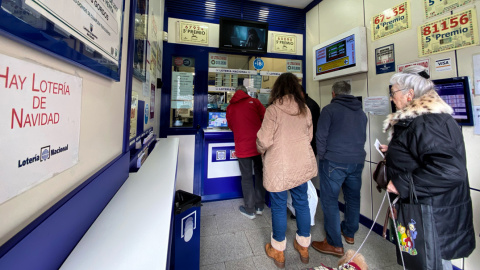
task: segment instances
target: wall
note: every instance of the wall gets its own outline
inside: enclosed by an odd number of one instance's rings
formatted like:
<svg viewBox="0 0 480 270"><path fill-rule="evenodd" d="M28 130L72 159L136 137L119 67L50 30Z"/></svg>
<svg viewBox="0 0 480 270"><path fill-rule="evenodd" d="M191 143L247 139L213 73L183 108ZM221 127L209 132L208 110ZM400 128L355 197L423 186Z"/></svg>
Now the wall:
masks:
<svg viewBox="0 0 480 270"><path fill-rule="evenodd" d="M394 43L396 65L420 60L418 56L417 39L417 27L429 21L433 21L444 16L439 16L426 20L423 14L424 6L423 1L409 1L412 21L412 28L388 37L383 38L373 42L371 36L371 18L385 10L400 4L405 1L396 0L392 1L372 0L359 1L353 0L344 0L342 5L338 5L338 1L324 0L307 13L306 46L306 58L309 62L314 60L312 48L316 45L357 26L366 26L367 30L368 66L369 72L317 82L312 81L313 73L313 63L306 63L307 92L323 107L331 101L331 86L336 80L351 79L352 83L353 95L372 96L388 96L389 79L393 73L375 75L374 49ZM370 116L367 128L367 141L366 146L367 154L362 185L361 214L372 220L380 205L383 194L378 193L372 185L371 174L375 165L369 162L377 162L381 159L373 145L376 138L386 144L387 136L380 130L385 116ZM432 79L437 79L457 76L454 61L458 61L458 76L469 76L473 79L473 71L472 56L480 52L480 46L476 46L458 50L432 55L420 59L429 58ZM477 189L471 191L474 210L474 221L477 234L477 247L480 243L477 233L480 229L480 216L479 211L475 211L480 205L480 169L475 164L479 157L480 143L478 136L473 134L473 127L463 127L462 129L467 150L467 162L471 187ZM480 261L480 249L477 248L469 258L453 261L456 266L465 269L476 269ZM453 61L453 70L445 72L435 72L435 60L447 58L449 56ZM480 96L475 96L473 105L480 105ZM454 10L454 13L470 8L473 4ZM380 217L385 217L385 210L381 211Z"/></svg>
<svg viewBox="0 0 480 270"><path fill-rule="evenodd" d="M81 114L79 152L79 162L73 167L24 192L0 205L0 246L71 191L78 186L103 167L122 153L125 94L126 63L127 57L127 31L128 15L124 22L122 51L121 74L119 82L104 78L78 67L2 36L0 36L0 53L17 58L37 63L59 71L83 78L83 84L81 106ZM129 14L129 1L126 1L125 14Z"/></svg>

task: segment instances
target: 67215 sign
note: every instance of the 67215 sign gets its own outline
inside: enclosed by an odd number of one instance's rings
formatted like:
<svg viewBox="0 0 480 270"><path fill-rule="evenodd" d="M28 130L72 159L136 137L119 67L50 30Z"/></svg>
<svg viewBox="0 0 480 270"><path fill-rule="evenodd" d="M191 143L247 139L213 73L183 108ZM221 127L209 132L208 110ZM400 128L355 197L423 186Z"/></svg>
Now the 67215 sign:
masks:
<svg viewBox="0 0 480 270"><path fill-rule="evenodd" d="M418 30L418 36L419 55L420 57L432 54L444 52L479 44L478 32L477 28L476 13L475 9L469 9L457 14L452 15L430 23L420 26Z"/></svg>
<svg viewBox="0 0 480 270"><path fill-rule="evenodd" d="M381 14L375 15L372 19L372 38L374 41L381 38L385 37L410 28L411 26L411 21L409 9L409 3L410 2L406 1L392 8L385 10Z"/></svg>

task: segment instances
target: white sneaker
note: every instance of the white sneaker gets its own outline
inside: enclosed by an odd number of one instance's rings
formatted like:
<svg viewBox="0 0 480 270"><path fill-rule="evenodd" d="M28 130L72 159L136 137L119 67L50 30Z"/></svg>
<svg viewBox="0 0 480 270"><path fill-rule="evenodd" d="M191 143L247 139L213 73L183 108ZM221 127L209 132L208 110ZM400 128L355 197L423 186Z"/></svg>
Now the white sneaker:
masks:
<svg viewBox="0 0 480 270"><path fill-rule="evenodd" d="M263 210L265 209L261 208L256 208L256 214L258 215L262 215L263 214Z"/></svg>
<svg viewBox="0 0 480 270"><path fill-rule="evenodd" d="M247 213L245 208L243 205L239 207L239 209L242 215L243 215L250 219L255 219L255 217L256 217L254 213Z"/></svg>

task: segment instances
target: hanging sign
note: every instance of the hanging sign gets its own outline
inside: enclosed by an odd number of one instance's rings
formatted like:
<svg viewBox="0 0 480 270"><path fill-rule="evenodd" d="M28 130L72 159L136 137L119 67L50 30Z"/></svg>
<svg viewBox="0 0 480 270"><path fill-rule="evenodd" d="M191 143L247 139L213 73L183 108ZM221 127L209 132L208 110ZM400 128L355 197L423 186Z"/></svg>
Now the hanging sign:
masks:
<svg viewBox="0 0 480 270"><path fill-rule="evenodd" d="M296 43L297 37L294 35L287 35L274 33L273 36L274 44L273 48L273 52L282 53L290 53L295 54L296 52Z"/></svg>
<svg viewBox="0 0 480 270"><path fill-rule="evenodd" d="M479 44L478 32L475 9L469 9L460 13L449 16L436 21L419 26L418 31L418 39L419 57L454 50Z"/></svg>
<svg viewBox="0 0 480 270"><path fill-rule="evenodd" d="M227 55L211 53L209 56L210 61L209 62L209 67L219 67L228 68L228 57Z"/></svg>
<svg viewBox="0 0 480 270"><path fill-rule="evenodd" d="M25 4L32 8L59 26L65 31L93 47L95 47L104 56L112 61L117 66L120 53L121 31L121 26L123 14L123 0L79 0L69 1L47 0L25 0Z"/></svg>
<svg viewBox="0 0 480 270"><path fill-rule="evenodd" d="M394 48L394 44L391 44L386 46L375 49L376 65L376 74L381 74L395 71L395 65Z"/></svg>
<svg viewBox="0 0 480 270"><path fill-rule="evenodd" d="M425 12L426 19L449 12L459 7L463 6L472 2L472 0L447 0L449 1L443 0L424 0Z"/></svg>
<svg viewBox="0 0 480 270"><path fill-rule="evenodd" d="M418 61L409 63L398 65L397 66L397 72L402 72L404 68L411 66L418 65L423 67L426 68L426 72L430 75L429 63L429 59L425 59Z"/></svg>
<svg viewBox="0 0 480 270"><path fill-rule="evenodd" d="M172 96L172 100L193 100L193 74L189 72L172 72L172 90L171 94Z"/></svg>
<svg viewBox="0 0 480 270"><path fill-rule="evenodd" d="M286 66L287 72L302 72L302 61L300 60L286 60Z"/></svg>
<svg viewBox="0 0 480 270"><path fill-rule="evenodd" d="M9 199L56 175L78 163L82 86L82 78L39 65L0 54L0 146L4 153L0 158L0 204Z"/></svg>
<svg viewBox="0 0 480 270"><path fill-rule="evenodd" d="M209 68L209 72L219 73L223 73L240 74L249 74L254 75L258 73L254 70L249 70L233 69L215 68Z"/></svg>
<svg viewBox="0 0 480 270"><path fill-rule="evenodd" d="M406 1L390 9L385 10L381 13L373 17L371 22L372 26L372 40L374 41L384 37L392 35L404 30L411 28L410 7L409 3L410 2Z"/></svg>
<svg viewBox="0 0 480 270"><path fill-rule="evenodd" d="M198 23L184 21L180 21L179 24L179 32L180 42L184 43L197 44L201 44L208 45L208 26Z"/></svg>

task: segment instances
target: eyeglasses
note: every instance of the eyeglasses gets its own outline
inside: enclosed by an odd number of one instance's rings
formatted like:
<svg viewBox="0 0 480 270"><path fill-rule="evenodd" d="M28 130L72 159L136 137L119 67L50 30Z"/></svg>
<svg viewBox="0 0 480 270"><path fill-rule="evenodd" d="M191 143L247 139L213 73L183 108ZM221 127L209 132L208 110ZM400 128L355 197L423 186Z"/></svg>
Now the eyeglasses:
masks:
<svg viewBox="0 0 480 270"><path fill-rule="evenodd" d="M401 91L405 90L406 88L398 90L397 90L389 93L390 97L393 98L395 93Z"/></svg>

